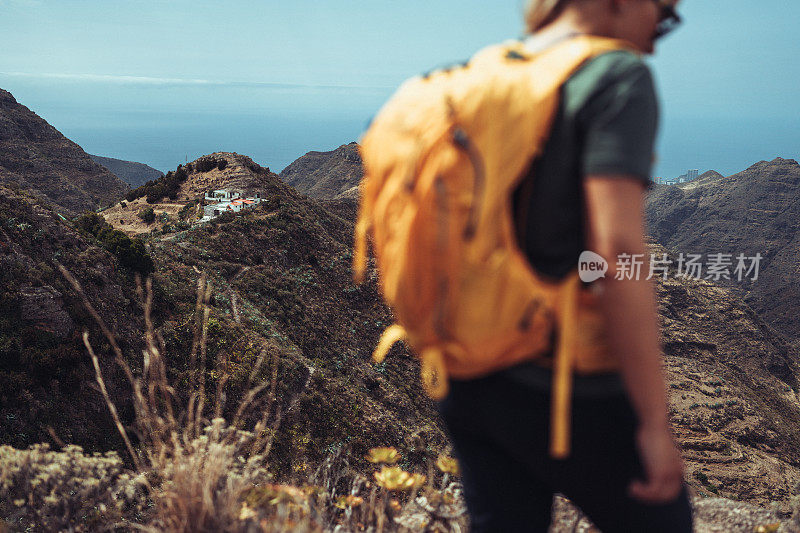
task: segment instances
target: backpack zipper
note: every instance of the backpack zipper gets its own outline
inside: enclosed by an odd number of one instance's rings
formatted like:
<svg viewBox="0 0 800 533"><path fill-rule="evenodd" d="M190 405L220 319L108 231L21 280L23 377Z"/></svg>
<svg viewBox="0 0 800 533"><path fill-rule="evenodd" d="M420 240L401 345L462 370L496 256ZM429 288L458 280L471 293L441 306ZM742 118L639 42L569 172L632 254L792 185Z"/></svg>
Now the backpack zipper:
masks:
<svg viewBox="0 0 800 533"><path fill-rule="evenodd" d="M472 240L476 233L485 182L485 171L483 161L481 155L476 148L465 131L461 127L457 127L453 130L452 139L457 147L466 153L473 168L474 181L473 188L473 200L469 212L467 224L464 231L464 238L468 240Z"/></svg>
<svg viewBox="0 0 800 533"><path fill-rule="evenodd" d="M437 245L442 256L445 256L448 247L449 211L447 200L447 193L446 184L441 176L437 176L434 182L435 203L437 207ZM447 275L440 270L438 273L438 284L437 289L439 293L434 312L434 330L442 341L449 337L445 328L445 318L446 302L449 290Z"/></svg>

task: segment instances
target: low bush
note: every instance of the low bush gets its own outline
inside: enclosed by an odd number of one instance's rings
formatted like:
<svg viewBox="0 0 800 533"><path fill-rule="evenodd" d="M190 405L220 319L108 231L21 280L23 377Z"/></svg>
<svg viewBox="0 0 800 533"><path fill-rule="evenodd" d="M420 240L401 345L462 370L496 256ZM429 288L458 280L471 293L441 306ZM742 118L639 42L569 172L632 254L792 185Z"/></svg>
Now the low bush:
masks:
<svg viewBox="0 0 800 533"><path fill-rule="evenodd" d="M166 197L172 200L176 199L181 184L188 178L187 172L180 164L175 171L170 171L165 175L155 180L152 180L137 188L130 191L126 194L126 201L132 201L145 196L148 204L156 203Z"/></svg>
<svg viewBox="0 0 800 533"><path fill-rule="evenodd" d="M152 207L148 207L143 209L138 212L137 216L146 223L150 224L154 222L156 217L154 211Z"/></svg>
<svg viewBox="0 0 800 533"><path fill-rule="evenodd" d="M77 229L93 237L115 256L123 266L131 270L145 275L154 271L154 264L142 241L138 238L132 239L122 232L114 229L100 214L88 212L75 220L74 224Z"/></svg>
<svg viewBox="0 0 800 533"><path fill-rule="evenodd" d="M8 446L0 446L0 514L15 531L95 531L100 526L118 522L138 521L146 503L145 477L125 471L123 462L116 452L86 455L79 446L66 446L61 452L51 451L47 444L37 444L26 450L18 450Z"/></svg>

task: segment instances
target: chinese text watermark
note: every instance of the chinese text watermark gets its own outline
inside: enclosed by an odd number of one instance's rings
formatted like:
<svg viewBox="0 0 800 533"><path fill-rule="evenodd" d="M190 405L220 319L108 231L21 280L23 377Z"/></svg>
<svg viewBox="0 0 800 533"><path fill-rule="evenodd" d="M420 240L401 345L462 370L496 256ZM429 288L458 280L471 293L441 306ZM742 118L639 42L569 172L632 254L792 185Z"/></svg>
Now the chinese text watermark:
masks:
<svg viewBox="0 0 800 533"><path fill-rule="evenodd" d="M677 259L672 259L666 253L649 255L649 262L646 258L646 254L630 254L624 253L617 256L614 270L612 271L616 280L652 279L658 277L666 280L671 273L676 277L703 279L715 281L726 280L736 280L741 282L747 278L754 282L758 279L760 263L763 257L760 252L751 257L745 254L717 253L704 254L682 253L678 254ZM582 281L589 282L606 277L610 264L600 255L591 251L583 251L579 258L579 276Z"/></svg>

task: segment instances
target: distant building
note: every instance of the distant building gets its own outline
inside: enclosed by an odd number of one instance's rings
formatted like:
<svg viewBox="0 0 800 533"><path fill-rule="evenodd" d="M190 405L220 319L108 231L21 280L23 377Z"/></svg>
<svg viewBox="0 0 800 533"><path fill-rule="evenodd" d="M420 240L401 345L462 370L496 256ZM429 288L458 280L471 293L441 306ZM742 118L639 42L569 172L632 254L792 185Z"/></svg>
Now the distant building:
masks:
<svg viewBox="0 0 800 533"><path fill-rule="evenodd" d="M681 175L675 178L655 178L656 183L667 185L674 185L683 183L687 183L696 179L697 179L699 171L698 169L692 169L687 171L687 173Z"/></svg>
<svg viewBox="0 0 800 533"><path fill-rule="evenodd" d="M259 192L254 193L256 197L248 198L241 198L241 191L223 190L215 190L211 191L207 191L204 198L206 205L203 206L203 216L200 220L201 223L212 219L226 212L237 213L246 208L254 207L262 201L262 194Z"/></svg>
<svg viewBox="0 0 800 533"><path fill-rule="evenodd" d="M211 190L206 192L205 197L205 201L217 201L232 200L240 197L240 193L238 191L224 190Z"/></svg>

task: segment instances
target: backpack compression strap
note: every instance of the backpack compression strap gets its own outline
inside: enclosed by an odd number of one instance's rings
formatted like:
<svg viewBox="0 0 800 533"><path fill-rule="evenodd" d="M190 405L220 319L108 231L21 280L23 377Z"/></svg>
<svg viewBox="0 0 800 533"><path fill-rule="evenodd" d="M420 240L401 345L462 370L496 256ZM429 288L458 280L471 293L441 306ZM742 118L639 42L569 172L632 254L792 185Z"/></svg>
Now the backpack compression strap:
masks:
<svg viewBox="0 0 800 533"><path fill-rule="evenodd" d="M427 395L435 400L440 400L447 396L449 390L448 383L448 376L442 348L438 347L429 347L422 350L419 357L421 361L421 369L420 373L423 387ZM383 361L391 348L395 343L407 338L408 334L404 327L395 323L384 330L373 353L373 362L378 363Z"/></svg>
<svg viewBox="0 0 800 533"><path fill-rule="evenodd" d="M571 427L571 411L574 357L576 353L578 332L577 327L578 303L581 281L576 272L569 275L560 288L558 299L558 308L560 317L558 323L558 344L555 354L551 400L550 455L557 459L564 459L570 455ZM428 396L435 400L441 400L448 395L448 376L442 347L432 346L422 350L420 354L422 385ZM384 330L373 353L373 359L376 364L382 362L394 344L409 337L403 326L395 323Z"/></svg>
<svg viewBox="0 0 800 533"><path fill-rule="evenodd" d="M564 459L570 455L571 430L571 408L574 358L577 346L577 321L579 292L581 287L581 280L576 272L569 275L560 289L558 300L558 308L560 312L558 346L555 355L551 401L550 456L557 459Z"/></svg>

